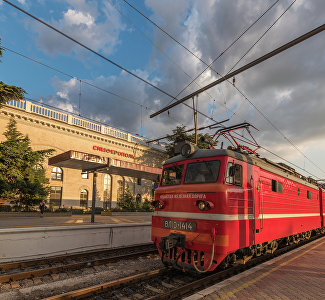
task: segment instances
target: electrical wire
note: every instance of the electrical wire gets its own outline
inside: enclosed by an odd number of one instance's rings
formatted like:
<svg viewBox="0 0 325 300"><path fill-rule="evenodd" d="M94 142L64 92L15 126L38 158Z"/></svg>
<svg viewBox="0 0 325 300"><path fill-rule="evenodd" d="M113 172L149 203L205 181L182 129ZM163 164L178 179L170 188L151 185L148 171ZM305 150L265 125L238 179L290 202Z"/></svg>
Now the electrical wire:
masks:
<svg viewBox="0 0 325 300"><path fill-rule="evenodd" d="M80 42L54 27L40 19L17 6L10 2L11 1L3 0L2 1L8 4L34 19L39 22L53 30L69 39L84 48L96 55L102 58L115 66L147 84L173 99L173 100L177 100L177 96L181 93L199 77L220 57L236 42L268 11L280 0L277 1L252 24L224 51L211 63L210 63L206 69L202 72L188 85L175 97L144 79L125 68L111 60ZM304 157L324 173L324 171L322 170L306 156L286 137L276 128L284 137L288 141L301 153L305 156ZM98 87L95 87L120 98L117 94L107 91ZM203 114L205 116L211 120L216 121L209 117ZM296 0L289 6L291 7ZM122 0L126 3L128 1ZM247 96L244 98L248 100ZM258 112L262 113L259 109ZM221 76L218 72L217 74ZM143 106L140 104L141 108ZM263 114L264 118L266 116ZM87 82L83 82L87 84ZM70 75L67 76L71 77Z"/></svg>
<svg viewBox="0 0 325 300"><path fill-rule="evenodd" d="M175 98L176 98L184 91L195 81L208 69L210 69L214 72L220 76L222 76L216 70L212 68L212 65L223 55L252 27L270 10L281 0L277 0L269 7L268 7L266 11L260 16L247 28L224 50L209 64L204 61L189 49L181 43L175 38L165 30L145 15L142 12L125 0L121 0L123 1L133 9L141 15L156 27L170 38L187 51L195 57L207 67L197 76L185 87L177 94ZM172 102L170 102L166 105L168 105Z"/></svg>
<svg viewBox="0 0 325 300"><path fill-rule="evenodd" d="M325 171L323 170L318 166L301 151L286 135L282 133L282 131L278 128L277 127L253 102L240 90L235 86L235 87L238 91L244 98L245 100L249 102L251 106L253 106L256 111L275 129L285 140L289 143L301 154L313 165L318 169L325 174Z"/></svg>
<svg viewBox="0 0 325 300"><path fill-rule="evenodd" d="M0 46L4 49L22 57L26 59L41 65L52 70L72 79L75 79L82 82L82 83L107 93L120 99L128 102L138 106L141 106L142 104L127 98L119 95L113 92L100 87L81 79L78 79L77 77L67 73L58 69L33 58L27 56L21 53L4 46Z"/></svg>
<svg viewBox="0 0 325 300"><path fill-rule="evenodd" d="M1 0L4 2L10 5L25 14L44 25L60 34L82 47L110 63L116 67L122 70L143 82L164 94L171 98L175 99L172 95L165 91L148 81L125 68L113 61L96 51L68 35L62 31L61 31L55 27L44 21L29 13L25 10L15 5L9 1L7 0Z"/></svg>
<svg viewBox="0 0 325 300"><path fill-rule="evenodd" d="M174 65L180 70L188 77L191 79L193 79L181 66L164 51L159 47L155 44L155 42L146 35L133 21L124 14L123 13L117 6L113 4L111 0L108 0L112 7L126 20L143 35L145 39L146 39L163 55ZM227 111L231 111L234 115L236 113L234 112L225 105L223 105L219 103L216 103L220 106L221 106L225 107ZM203 86L201 85L195 81L195 84L200 88ZM206 94L212 99L214 98L206 91ZM191 107L185 104L184 105L189 107L192 109Z"/></svg>
<svg viewBox="0 0 325 300"><path fill-rule="evenodd" d="M283 12L268 28L257 40L242 56L233 66L227 73L226 75L228 75L239 63L257 44L268 32L268 31L272 29L276 24L283 16L293 5L297 0L294 0Z"/></svg>
<svg viewBox="0 0 325 300"><path fill-rule="evenodd" d="M229 49L256 23L279 1L275 1L271 6L236 39L222 52L217 57L216 59L212 61L209 65L191 51L158 25L155 23L127 1L125 0L121 0L123 1L140 14L156 27L163 32L174 41L185 49L207 66L208 67L195 78L179 93L174 97L176 98L194 82L199 77L209 68L216 73L222 77L224 77L212 68L211 67L213 63L214 63ZM311 163L321 171L325 174L325 172L320 168L311 160L285 135L268 119L266 115L251 102L238 87L234 86L239 93L251 104L276 131L300 153ZM268 28L257 40L242 56L233 66L227 73L228 75L239 63L257 44L275 25L283 16L293 5L297 1L294 0L282 13ZM231 84L229 80L226 81Z"/></svg>

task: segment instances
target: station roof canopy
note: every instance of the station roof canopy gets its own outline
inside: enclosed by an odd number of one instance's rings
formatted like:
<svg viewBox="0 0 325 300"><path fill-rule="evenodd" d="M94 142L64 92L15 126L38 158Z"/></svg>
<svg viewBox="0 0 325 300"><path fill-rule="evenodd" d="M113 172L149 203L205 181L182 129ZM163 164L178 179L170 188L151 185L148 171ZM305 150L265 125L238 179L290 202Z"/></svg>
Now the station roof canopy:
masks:
<svg viewBox="0 0 325 300"><path fill-rule="evenodd" d="M124 161L110 158L72 150L68 151L50 158L49 159L48 164L54 166L75 169L83 171L95 171L103 173L112 174L123 176L131 177L148 179L153 181L158 179L158 177L161 173L161 169L144 165Z"/></svg>

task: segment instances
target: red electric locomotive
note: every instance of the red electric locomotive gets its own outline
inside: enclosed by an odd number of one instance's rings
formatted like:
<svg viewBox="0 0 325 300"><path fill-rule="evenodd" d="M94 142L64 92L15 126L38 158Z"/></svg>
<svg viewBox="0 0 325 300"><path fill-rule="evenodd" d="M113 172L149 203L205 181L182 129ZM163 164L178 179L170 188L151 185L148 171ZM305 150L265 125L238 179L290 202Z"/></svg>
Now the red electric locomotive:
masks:
<svg viewBox="0 0 325 300"><path fill-rule="evenodd" d="M198 272L213 271L217 266L226 267L235 263L244 263L251 257L274 251L280 242L295 243L302 239L308 239L313 231L324 232L325 210L324 190L318 187L316 183L304 178L289 167L239 151L221 149L197 150L191 152L190 145L184 144L182 151L183 155L179 155L167 160L164 165L160 185L155 194L155 200L151 203L155 208L152 219L152 239L156 244L160 255L164 264L187 270L194 270Z"/></svg>

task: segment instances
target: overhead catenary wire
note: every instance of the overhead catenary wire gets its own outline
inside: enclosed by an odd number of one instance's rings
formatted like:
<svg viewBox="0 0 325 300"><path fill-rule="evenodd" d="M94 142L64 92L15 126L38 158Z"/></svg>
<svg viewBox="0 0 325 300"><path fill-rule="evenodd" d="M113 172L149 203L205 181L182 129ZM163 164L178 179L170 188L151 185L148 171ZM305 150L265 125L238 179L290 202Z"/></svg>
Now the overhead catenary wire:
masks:
<svg viewBox="0 0 325 300"><path fill-rule="evenodd" d="M302 152L290 139L283 134L281 130L276 127L267 117L264 113L253 104L236 86L236 88L238 91L267 121L283 138L287 141L300 153L309 161L321 171L325 173L322 169L321 169ZM293 0L289 5L282 13L267 29L257 40L241 57L233 66L227 73L227 76L239 63L257 44L275 25L284 15L294 4L297 0ZM127 1L122 0L135 10L143 16L172 39L178 44L188 51L202 62L207 65L202 59L197 56L184 46L178 41L159 26L143 14ZM236 40L209 65L209 67L226 51L254 24L268 11L279 1L276 1L249 27L245 30L243 34L239 36ZM189 85L183 89L180 93L184 91ZM196 78L202 75L202 71ZM215 72L220 75L220 74L213 69L211 69ZM190 84L196 80L194 79Z"/></svg>
<svg viewBox="0 0 325 300"><path fill-rule="evenodd" d="M306 159L319 170L325 174L325 171L323 170L316 164L303 153L286 135L282 133L282 132L261 110L240 90L236 87L235 87L238 91L244 98L245 100L249 102L251 106L253 106L256 111L275 129L286 141L290 144Z"/></svg>
<svg viewBox="0 0 325 300"><path fill-rule="evenodd" d="M44 63L36 59L27 56L19 52L9 48L5 46L1 46L3 49L9 51L26 59L43 66L63 75L72 79L80 80L82 83L107 93L120 99L128 102L138 106L139 106L140 108L141 104L135 101L119 95L113 92L106 89L102 88L87 81L80 79L73 75L67 73L54 67Z"/></svg>
<svg viewBox="0 0 325 300"><path fill-rule="evenodd" d="M276 24L284 15L293 5L297 0L294 0L282 13L267 29L254 43L240 58L232 67L227 73L228 74L245 58L248 54L257 44Z"/></svg>
<svg viewBox="0 0 325 300"><path fill-rule="evenodd" d="M53 26L40 19L33 15L29 13L25 10L15 5L9 1L5 0L1 0L8 4L27 15L46 26L62 35L86 49L98 56L111 63L117 67L134 76L144 82L155 88L163 93L168 96L176 100L178 100L176 98L154 85L144 79L133 73L109 59L80 42L71 37ZM202 115L211 120L213 120L212 118L203 113L199 111L197 112ZM192 109L190 106L189 107Z"/></svg>
<svg viewBox="0 0 325 300"><path fill-rule="evenodd" d="M75 78L77 77L71 75L51 66L45 64L39 61L32 58L26 56L20 53L8 48L4 46L0 47L6 50L10 51L27 59L60 73L71 78ZM26 99L39 104L43 106L44 105L51 108L55 109L78 116L79 116L87 120L108 126L112 126L112 125L95 120L88 117L79 115L46 103L46 104L38 100L33 99L26 97ZM306 169L299 166L293 163L278 155L264 147L261 146L262 149L294 166L304 171L310 175L316 178L320 178L315 175L307 171ZM146 139L150 142L154 142L162 139L167 137L160 138L153 140L149 140L149 138L140 135L140 137L142 137ZM200 127L198 130L203 130L213 125L207 125L209 126ZM135 133L123 129L123 130L116 127L114 127L125 132L133 134ZM185 131L185 132L189 132L194 130L195 129L190 129ZM80 80L85 84L89 84L88 82ZM98 87L90 84L92 86L100 89L102 89ZM246 138L245 137L239 134L242 138ZM110 94L112 92L106 91ZM119 97L121 96L117 95L115 96ZM223 121L219 122L222 123ZM138 105L141 106L141 104ZM107 90L102 90L105 91Z"/></svg>
<svg viewBox="0 0 325 300"><path fill-rule="evenodd" d="M156 27L170 38L196 58L206 66L206 68L179 92L175 97L176 98L184 91L195 81L208 69L210 69L214 72L220 76L222 76L216 70L212 68L212 65L222 56L248 31L269 11L280 1L276 0L272 5L268 7L266 11L265 11L250 25L231 43L209 64L207 63L198 56L193 52L181 43L174 37L165 30L160 26L154 22L134 6L127 1L125 0L121 0L123 1L133 9L141 15Z"/></svg>
<svg viewBox="0 0 325 300"><path fill-rule="evenodd" d="M180 70L188 77L191 79L193 79L191 75L190 75L173 59L164 51L158 46L155 43L152 39L151 39L129 18L115 5L113 4L111 0L108 0L112 7L126 20L143 35L145 39L146 39L163 55L174 65ZM230 109L225 105L218 103L218 105L225 107L227 111L231 111L234 115L236 113ZM212 99L213 97L206 91L205 93ZM198 87L203 87L199 83L195 82ZM192 109L190 106L184 103L184 105ZM179 95L175 96L178 97L178 96Z"/></svg>
<svg viewBox="0 0 325 300"><path fill-rule="evenodd" d="M133 76L144 82L154 88L158 90L168 96L174 99L176 98L173 96L156 86L152 84L148 81L142 78L123 67L121 66L109 59L97 52L88 47L74 39L62 32L52 26L32 15L15 5L9 1L5 0L2 0L5 2L10 5L14 7L33 18L38 21L68 38L76 43L90 51L106 60L114 65L119 68ZM213 118L207 117L211 120Z"/></svg>
<svg viewBox="0 0 325 300"><path fill-rule="evenodd" d="M122 96L118 94L103 88L84 80L80 79L76 76L67 73L57 68L44 63L34 58L32 58L12 49L9 48L5 46L1 46L1 48L24 58L24 59L29 60L44 67L54 71L72 79L74 79L82 83L91 87L99 90L105 93L107 93L121 100L125 101L143 108L147 110L155 111L150 107L139 103L126 97ZM178 122L178 120L172 117L169 117L172 119L176 122Z"/></svg>
<svg viewBox="0 0 325 300"><path fill-rule="evenodd" d="M12 3L11 2L6 0L1 0L8 4L20 11L39 22L53 30L69 39L77 44L93 53L98 56L111 63L122 70L137 78L147 84L158 90L169 97L175 99L172 95L168 93L144 79L116 63L92 49L80 42L61 31L53 26L44 21L29 13L25 10ZM210 117L203 113L199 111L197 112L201 115L202 115L207 118L211 119ZM101 88L97 87L97 88L109 93L116 96L116 94L113 93L105 90ZM86 83L90 86L92 84ZM118 96L117 97L121 98L122 97ZM141 107L141 104L137 104L140 105ZM135 103L134 100L133 103ZM188 106L187 103L186 106ZM131 100L126 100L129 101ZM189 107L192 109L190 106Z"/></svg>
<svg viewBox="0 0 325 300"><path fill-rule="evenodd" d="M121 99L132 103L138 105L141 109L145 108L146 110L148 109L153 110L152 108L148 107L124 97L112 92L97 86L88 82L77 78L77 77L67 73L55 67L51 66L33 58L27 56L21 53L11 49L5 46L1 46L1 48L5 50L13 53L26 59L59 73L72 79L74 79L104 92L108 93ZM28 100L56 109L66 112L69 112L65 110L52 105L46 104L40 101L26 97ZM80 116L88 120L92 121L106 125L111 126L111 125L104 123L102 123L87 117L80 114L79 115ZM175 121L177 122L179 121L173 118L174 117L168 116L171 118ZM211 120L217 122L217 121L212 118L207 117ZM144 139L145 137L148 141L149 140L148 138L143 136ZM218 123L222 123L225 121L220 121L222 122L218 122ZM210 124L209 126L203 128L207 128L211 126ZM160 138L156 140L159 140L163 138ZM188 130L186 132L190 131L192 130ZM78 116L78 114L74 115ZM202 114L205 116L207 115Z"/></svg>
<svg viewBox="0 0 325 300"><path fill-rule="evenodd" d="M196 91L169 105L155 113L149 116L152 118L164 112L197 95L208 89L217 85L238 74L243 72L280 53L300 43L325 30L325 24L320 26L293 40L285 44L266 54L241 67L217 80L209 84L202 89Z"/></svg>
<svg viewBox="0 0 325 300"><path fill-rule="evenodd" d="M175 98L172 95L143 78L139 76L122 66L103 55L82 43L53 26L46 22L29 13L25 10L19 7L11 2L7 0L1 0L4 2L8 4L37 21L41 23L49 28L54 31L62 35L75 43L91 52L97 56L105 60L113 65L118 68L124 71L134 77L164 94L171 98Z"/></svg>

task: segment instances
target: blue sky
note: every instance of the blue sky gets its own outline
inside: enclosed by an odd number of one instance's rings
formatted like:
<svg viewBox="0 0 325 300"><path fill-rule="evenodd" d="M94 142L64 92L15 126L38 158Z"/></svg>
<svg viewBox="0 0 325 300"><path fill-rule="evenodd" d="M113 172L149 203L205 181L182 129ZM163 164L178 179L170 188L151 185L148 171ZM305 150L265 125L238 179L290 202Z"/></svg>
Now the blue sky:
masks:
<svg viewBox="0 0 325 300"><path fill-rule="evenodd" d="M46 44L42 46L40 43L46 43L39 40L39 33L35 30L35 26L41 26L48 31L43 25L39 25L33 20L5 3L1 7L0 13L2 46L6 47L38 60L79 78L93 79L105 75L107 76L119 74L120 70L117 68L82 49L58 34L53 32L57 39L56 42L61 43L70 44L69 50L60 52L53 47L53 53ZM65 81L67 79L58 73L49 70L14 54L5 51L1 68L2 71L1 76L9 83L16 84L24 87L31 98L38 98L47 94L56 92L49 83L54 75ZM110 59L130 69L135 69L140 68L147 64L148 59L152 46L150 43L142 42L138 42L141 37L138 32L130 30L124 24L121 29L117 34L117 39L116 44L111 49L109 45L103 48ZM50 23L54 20L61 20L68 11L75 11L74 6L65 1L30 1L11 1L32 14ZM105 17L100 12L100 2L96 21L99 23L104 22ZM76 22L79 17L82 22L82 18L87 19L87 15L83 13L75 16ZM138 7L148 14L150 14L143 4ZM12 68L20 72L6 72L4 70ZM152 31L146 28L147 34L152 36ZM143 19L140 19L140 26L144 25ZM116 18L120 18L116 12L112 8L113 13L117 14ZM91 42L86 45L92 48ZM71 19L74 17L70 14ZM72 3L77 1L69 1ZM120 20L113 20L116 22ZM107 25L110 26L109 21Z"/></svg>
<svg viewBox="0 0 325 300"><path fill-rule="evenodd" d="M200 95L199 110L217 120L231 119L227 125L248 121L260 130L253 134L262 146L307 169L319 177L325 177L325 161L322 154L325 149L324 133L325 53L319 49L324 49L325 33L321 34L237 76L236 85L240 90L267 117L268 121L230 84L224 83ZM3 46L40 61L78 78L121 96L124 100L82 84L81 89L81 114L125 130L154 138L170 133L177 125L184 124L189 128L193 127L193 118L191 110L183 105L171 110L168 118L167 112L151 120L149 115L170 103L170 98L49 29L0 0L0 38ZM282 13L285 13L239 64L238 67L323 24L325 15L325 2L321 0L308 1L298 0L177 0L129 0L132 4L208 64L212 61L270 6L274 5L239 41L222 55L212 67L224 75L261 36ZM11 0L14 4L63 31L108 58L169 93L175 96L205 68L204 64L169 38L121 0ZM62 75L4 50L0 70L0 81L23 87L28 93L28 97L78 114L79 89L81 84L76 80ZM216 73L209 69L178 97L184 96L217 79ZM199 115L199 126L208 125L211 121ZM317 167L286 141L291 140ZM268 153L262 151L262 155L278 161Z"/></svg>

